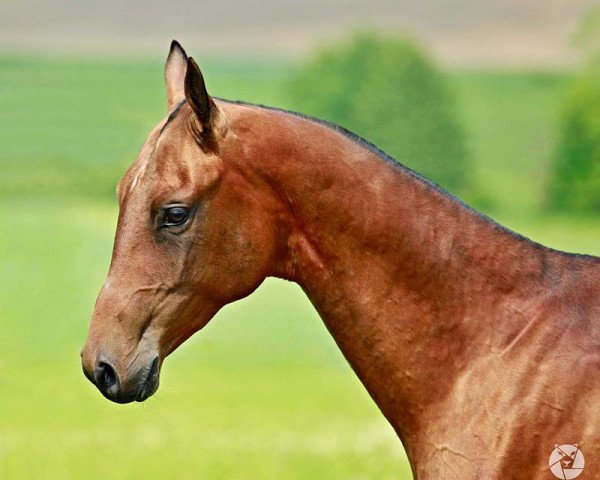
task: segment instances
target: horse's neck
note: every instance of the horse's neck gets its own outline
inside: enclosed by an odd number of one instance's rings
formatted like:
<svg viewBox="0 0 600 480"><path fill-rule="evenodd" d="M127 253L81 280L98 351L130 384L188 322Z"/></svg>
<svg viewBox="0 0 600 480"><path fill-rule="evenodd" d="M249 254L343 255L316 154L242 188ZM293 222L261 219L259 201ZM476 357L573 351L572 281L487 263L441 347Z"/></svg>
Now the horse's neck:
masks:
<svg viewBox="0 0 600 480"><path fill-rule="evenodd" d="M419 430L421 414L451 389L460 371L480 347L501 349L522 325L506 319L506 310L524 310L531 306L531 298L544 289L542 276L553 268L550 251L513 236L409 172L386 162L375 153L347 137L324 126L273 112L269 121L271 135L269 148L258 152L261 172L289 207L294 224L287 238L289 253L280 274L299 283L311 300L346 357L386 416L405 440ZM495 338L490 338L488 325L495 321ZM276 133L272 126L275 121L285 123Z"/></svg>

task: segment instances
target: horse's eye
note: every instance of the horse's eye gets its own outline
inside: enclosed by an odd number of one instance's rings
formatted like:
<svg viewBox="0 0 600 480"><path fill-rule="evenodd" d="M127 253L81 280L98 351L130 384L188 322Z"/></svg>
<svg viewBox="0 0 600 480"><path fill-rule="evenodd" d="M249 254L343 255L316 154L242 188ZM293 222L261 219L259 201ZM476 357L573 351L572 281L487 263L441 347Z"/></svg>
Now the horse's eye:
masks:
<svg viewBox="0 0 600 480"><path fill-rule="evenodd" d="M162 227L168 227L181 226L188 220L189 216L189 211L186 207L170 207L165 209L163 214Z"/></svg>

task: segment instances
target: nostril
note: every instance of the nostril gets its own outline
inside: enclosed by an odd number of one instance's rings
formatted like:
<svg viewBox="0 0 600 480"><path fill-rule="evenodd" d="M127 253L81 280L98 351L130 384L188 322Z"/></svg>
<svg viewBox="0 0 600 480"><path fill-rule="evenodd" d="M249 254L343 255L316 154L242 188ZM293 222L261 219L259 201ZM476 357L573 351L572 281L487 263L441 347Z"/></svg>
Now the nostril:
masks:
<svg viewBox="0 0 600 480"><path fill-rule="evenodd" d="M97 367L94 374L95 381L97 386L104 394L113 396L117 394L118 390L118 379L115 371L113 367L109 364L105 362L100 362Z"/></svg>
<svg viewBox="0 0 600 480"><path fill-rule="evenodd" d="M105 363L101 363L100 365L103 370L103 383L108 387L112 386L117 383L116 382L116 375L114 370L110 365Z"/></svg>

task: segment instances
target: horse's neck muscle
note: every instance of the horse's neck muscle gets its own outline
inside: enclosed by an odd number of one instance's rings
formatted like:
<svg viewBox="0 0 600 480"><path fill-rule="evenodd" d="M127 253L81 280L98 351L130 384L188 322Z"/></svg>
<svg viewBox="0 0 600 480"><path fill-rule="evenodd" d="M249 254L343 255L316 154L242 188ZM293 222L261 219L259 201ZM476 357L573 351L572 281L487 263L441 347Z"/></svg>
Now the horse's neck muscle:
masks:
<svg viewBox="0 0 600 480"><path fill-rule="evenodd" d="M506 310L521 311L535 306L534 297L545 289L544 277L552 274L554 254L547 249L510 234L409 172L389 164L364 146L325 126L277 112L265 112L262 116L254 113L253 128L263 134L262 144L253 146L252 168L265 177L289 208L294 223L287 238L288 254L284 276L299 283L307 294L351 365L410 450L410 439L422 429L420 422L425 411L432 408L452 388L461 369L484 348L501 348L523 325L506 317ZM495 323L495 338L490 338L488 326Z"/></svg>

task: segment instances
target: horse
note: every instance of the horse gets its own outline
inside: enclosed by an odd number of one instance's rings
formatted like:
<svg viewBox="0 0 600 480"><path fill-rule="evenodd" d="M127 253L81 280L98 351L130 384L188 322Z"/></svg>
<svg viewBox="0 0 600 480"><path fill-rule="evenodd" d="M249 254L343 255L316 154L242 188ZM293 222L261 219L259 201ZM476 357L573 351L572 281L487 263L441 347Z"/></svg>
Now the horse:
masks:
<svg viewBox="0 0 600 480"><path fill-rule="evenodd" d="M426 179L399 164L371 144L339 126L298 113L209 96L198 64L173 40L165 65L167 114L150 133L139 154L117 185L119 211L111 265L93 311L88 337L81 354L84 373L108 400L120 403L145 400L157 390L162 363L180 344L205 326L221 307L251 294L269 276L296 282L309 298L347 360L404 445L415 479L549 478L549 458L555 446L576 445L594 476L599 471L600 437L600 261L596 257L566 253L543 246L500 226Z"/></svg>

